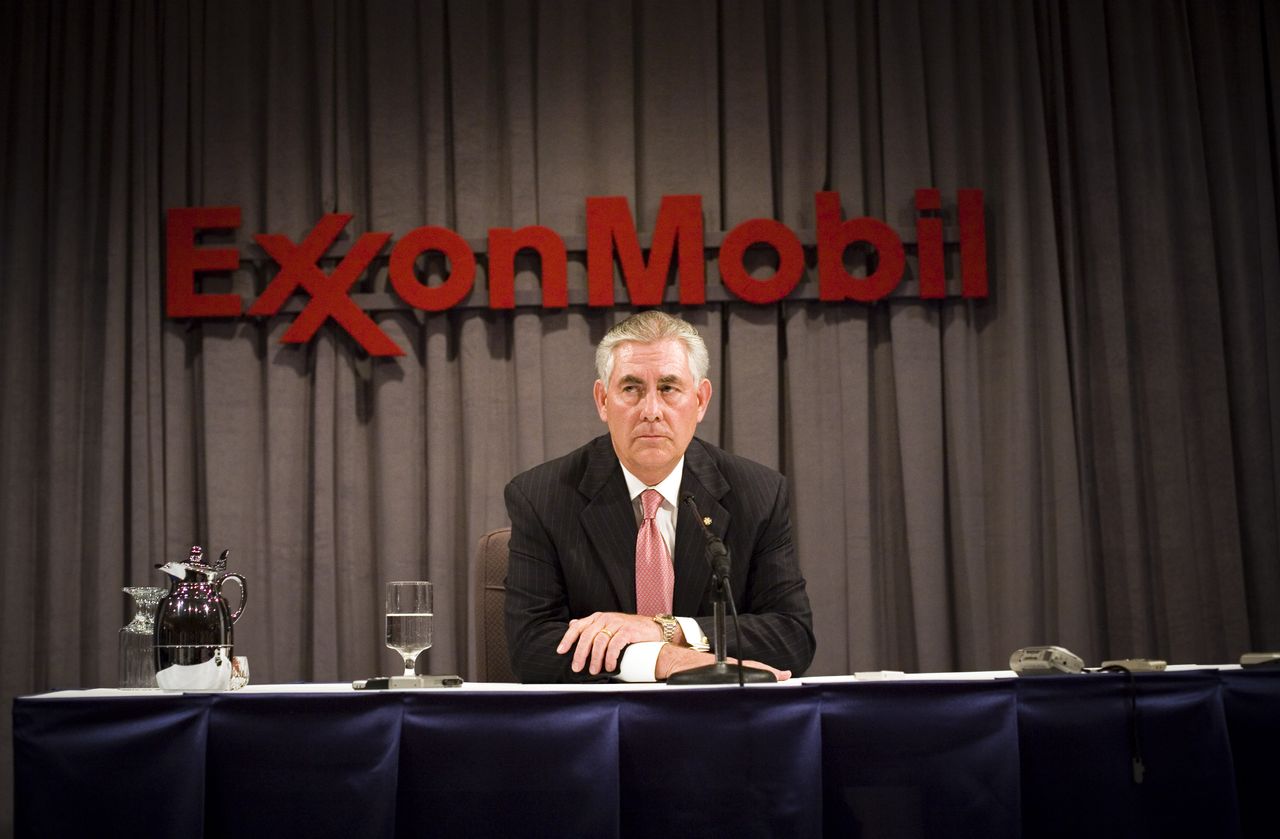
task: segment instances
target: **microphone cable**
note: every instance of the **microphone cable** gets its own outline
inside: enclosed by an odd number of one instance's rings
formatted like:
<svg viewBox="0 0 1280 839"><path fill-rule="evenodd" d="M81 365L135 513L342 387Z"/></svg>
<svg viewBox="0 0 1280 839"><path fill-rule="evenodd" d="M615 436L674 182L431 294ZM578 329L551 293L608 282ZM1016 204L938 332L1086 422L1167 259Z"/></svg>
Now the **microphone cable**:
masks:
<svg viewBox="0 0 1280 839"><path fill-rule="evenodd" d="M1114 664L1090 672L1124 673L1127 677L1128 723L1130 738L1131 763L1132 769L1132 780L1134 784L1142 785L1145 772L1145 764L1142 753L1141 739L1139 730L1140 712L1137 701L1137 687L1134 673L1130 668Z"/></svg>
<svg viewBox="0 0 1280 839"><path fill-rule="evenodd" d="M733 598L728 579L722 581L724 599L728 601L732 613L735 639L739 654L736 659L738 676L738 683L740 687L745 687L744 669L740 628L738 612Z"/></svg>

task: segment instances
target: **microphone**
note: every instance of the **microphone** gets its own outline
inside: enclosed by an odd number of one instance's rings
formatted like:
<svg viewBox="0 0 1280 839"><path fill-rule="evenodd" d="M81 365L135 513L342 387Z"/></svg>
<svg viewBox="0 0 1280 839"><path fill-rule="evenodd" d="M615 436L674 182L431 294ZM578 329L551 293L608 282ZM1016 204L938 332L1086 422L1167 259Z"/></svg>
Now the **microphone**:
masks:
<svg viewBox="0 0 1280 839"><path fill-rule="evenodd" d="M771 672L753 667L745 667L740 654L735 668L726 662L725 604L732 609L735 632L741 647L741 637L737 609L730 592L730 562L729 551L723 542L707 525L696 504L693 494L687 492L682 497L704 533L706 544L705 556L712 570L713 584L713 631L715 663L670 674L666 683L673 685L737 684L775 682L776 678Z"/></svg>
<svg viewBox="0 0 1280 839"><path fill-rule="evenodd" d="M706 557L712 569L713 576L720 580L727 581L729 577L730 563L728 552L723 542L707 525L696 504L693 494L687 492L682 499L688 505L704 535L706 542Z"/></svg>

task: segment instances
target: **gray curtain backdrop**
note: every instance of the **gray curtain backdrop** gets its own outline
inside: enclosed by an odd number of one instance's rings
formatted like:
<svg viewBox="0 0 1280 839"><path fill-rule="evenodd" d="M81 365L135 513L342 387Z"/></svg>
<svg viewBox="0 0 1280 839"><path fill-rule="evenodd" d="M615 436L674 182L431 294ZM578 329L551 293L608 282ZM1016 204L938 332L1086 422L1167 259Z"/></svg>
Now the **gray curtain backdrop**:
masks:
<svg viewBox="0 0 1280 839"><path fill-rule="evenodd" d="M6 2L0 46L0 634L5 825L11 814L10 697L50 689L115 684L117 631L130 614L121 585L161 582L153 567L197 544L231 553L251 592L235 638L256 682L350 680L395 668L381 635L383 582L427 577L437 584L435 643L424 669L468 675L473 665L473 556L479 535L506 523L501 490L511 476L603 432L590 403L592 345L627 309L390 311L376 318L407 355L371 361L331 322L305 347L278 343L294 316L185 323L164 318L164 214L167 207L239 204L245 218L228 242L252 256L251 233L280 232L299 242L324 212L354 213L348 234L441 225L482 240L490 227L549 226L568 237L584 235L587 195L626 195L641 231L651 230L663 194L702 194L706 229L717 233L756 216L812 231L816 190L839 190L846 217L873 215L914 240L914 189L937 186L951 209L958 188L985 189L991 298L926 303L906 296L870 306L794 300L763 308L730 301L684 311L712 346L713 403L700 435L785 472L792 488L795 537L814 608L818 674L999 668L1023 644L1063 643L1094 664L1105 657L1149 656L1204 664L1280 645L1277 470L1280 435L1280 261L1276 219L1279 10L1265 2L767 2L763 0L578 2L42 2ZM261 259L201 287L255 298L276 271ZM385 258L355 290L386 291ZM586 282L581 258L569 265L572 286Z"/></svg>

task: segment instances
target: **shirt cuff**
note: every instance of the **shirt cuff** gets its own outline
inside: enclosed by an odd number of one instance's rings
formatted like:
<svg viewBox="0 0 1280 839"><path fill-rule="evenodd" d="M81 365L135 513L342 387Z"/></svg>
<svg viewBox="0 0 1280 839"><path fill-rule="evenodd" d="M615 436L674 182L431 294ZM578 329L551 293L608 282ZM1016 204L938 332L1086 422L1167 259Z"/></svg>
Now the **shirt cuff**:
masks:
<svg viewBox="0 0 1280 839"><path fill-rule="evenodd" d="M710 646L707 638L695 619L686 617L676 617L675 619L681 627L687 645L698 651L710 651Z"/></svg>
<svg viewBox="0 0 1280 839"><path fill-rule="evenodd" d="M623 682L656 682L656 665L659 652L666 642L660 641L638 642L630 644L623 650L619 664L619 673L615 678Z"/></svg>

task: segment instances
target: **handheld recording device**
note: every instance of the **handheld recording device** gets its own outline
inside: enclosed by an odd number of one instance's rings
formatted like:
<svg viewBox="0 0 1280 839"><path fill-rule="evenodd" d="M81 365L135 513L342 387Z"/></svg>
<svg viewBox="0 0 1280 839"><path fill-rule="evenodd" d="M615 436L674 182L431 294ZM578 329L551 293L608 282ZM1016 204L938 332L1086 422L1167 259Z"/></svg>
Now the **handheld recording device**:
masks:
<svg viewBox="0 0 1280 839"><path fill-rule="evenodd" d="M1114 669L1122 669L1131 672L1153 672L1164 671L1167 666L1167 661L1138 658L1134 659L1106 660L1102 662L1099 669L1103 670Z"/></svg>
<svg viewBox="0 0 1280 839"><path fill-rule="evenodd" d="M463 679L456 675L448 675L438 676L423 675L410 677L405 676L379 677L352 681L352 687L356 690L415 689L425 688L458 687L464 683Z"/></svg>
<svg viewBox="0 0 1280 839"><path fill-rule="evenodd" d="M1083 659L1063 647L1055 646L1034 646L1017 649L1010 657L1010 669L1020 676L1074 674L1082 673L1083 668Z"/></svg>

